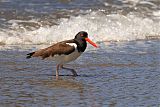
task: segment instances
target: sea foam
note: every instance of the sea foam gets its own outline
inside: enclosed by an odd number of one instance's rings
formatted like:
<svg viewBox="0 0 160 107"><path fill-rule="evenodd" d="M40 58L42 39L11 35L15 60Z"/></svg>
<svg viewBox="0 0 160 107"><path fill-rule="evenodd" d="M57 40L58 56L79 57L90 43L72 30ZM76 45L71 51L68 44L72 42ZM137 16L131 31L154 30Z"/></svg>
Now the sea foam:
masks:
<svg viewBox="0 0 160 107"><path fill-rule="evenodd" d="M67 18L60 19L58 25L46 26L42 26L37 29L32 30L28 30L24 28L21 28L21 30L16 29L20 27L20 25L16 23L18 21L11 21L12 23L12 29L2 30L0 30L0 44L49 44L68 39L72 39L79 31L87 31L89 35L89 37L95 41L95 42L106 41L128 41L140 39L146 39L147 36L155 36L159 37L160 35L160 21L158 16L157 18L157 13L153 13L154 15L156 14L156 20L154 17L154 19L146 17L141 17L131 13L127 15L117 14L104 14L103 11L99 11L93 12L93 11L85 15L73 16L67 19Z"/></svg>

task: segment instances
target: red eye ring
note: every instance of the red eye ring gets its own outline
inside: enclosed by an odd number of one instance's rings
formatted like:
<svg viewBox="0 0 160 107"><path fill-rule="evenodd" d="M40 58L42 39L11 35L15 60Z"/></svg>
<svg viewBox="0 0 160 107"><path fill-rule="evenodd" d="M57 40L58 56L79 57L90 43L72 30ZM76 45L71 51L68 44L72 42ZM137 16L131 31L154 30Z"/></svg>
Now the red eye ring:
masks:
<svg viewBox="0 0 160 107"><path fill-rule="evenodd" d="M79 35L82 37L83 37L83 34Z"/></svg>

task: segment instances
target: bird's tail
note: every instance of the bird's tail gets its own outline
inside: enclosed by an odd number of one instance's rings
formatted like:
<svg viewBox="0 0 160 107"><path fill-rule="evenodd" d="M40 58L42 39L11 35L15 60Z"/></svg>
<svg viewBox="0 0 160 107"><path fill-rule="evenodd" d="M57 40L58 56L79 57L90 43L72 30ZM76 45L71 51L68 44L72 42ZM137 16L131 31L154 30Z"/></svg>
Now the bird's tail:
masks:
<svg viewBox="0 0 160 107"><path fill-rule="evenodd" d="M32 53L28 53L26 58L28 59L32 57L32 55L36 52L30 52Z"/></svg>

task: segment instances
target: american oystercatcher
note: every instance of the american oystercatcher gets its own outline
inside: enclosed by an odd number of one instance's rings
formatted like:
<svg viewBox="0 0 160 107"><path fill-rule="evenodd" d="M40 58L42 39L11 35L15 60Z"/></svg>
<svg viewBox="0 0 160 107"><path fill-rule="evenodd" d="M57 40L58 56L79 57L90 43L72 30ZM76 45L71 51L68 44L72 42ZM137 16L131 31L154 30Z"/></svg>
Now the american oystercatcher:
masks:
<svg viewBox="0 0 160 107"><path fill-rule="evenodd" d="M56 63L57 64L56 69L56 78L58 78L59 74L59 68L70 70L73 74L73 76L77 76L77 74L75 70L73 69L68 68L64 67L63 68L63 64L67 63L76 59L84 52L87 46L86 40L88 42L95 47L99 47L97 45L88 38L88 33L84 31L82 31L80 32L76 35L74 39L62 41L52 45L52 46L42 49L38 50L34 52L28 53L26 58L29 59L27 58L36 57L41 57L43 59L52 58Z"/></svg>

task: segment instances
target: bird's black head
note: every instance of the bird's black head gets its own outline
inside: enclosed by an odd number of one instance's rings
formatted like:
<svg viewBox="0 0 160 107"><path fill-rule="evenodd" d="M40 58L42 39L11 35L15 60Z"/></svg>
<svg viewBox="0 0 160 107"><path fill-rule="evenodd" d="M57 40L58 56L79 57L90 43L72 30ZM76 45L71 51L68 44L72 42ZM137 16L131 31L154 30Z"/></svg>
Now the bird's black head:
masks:
<svg viewBox="0 0 160 107"><path fill-rule="evenodd" d="M88 33L84 31L80 31L75 37L74 40L77 42L78 48L82 53L86 48L87 46L86 40L88 42L95 47L99 47L97 45L88 38Z"/></svg>
<svg viewBox="0 0 160 107"><path fill-rule="evenodd" d="M85 38L88 38L88 33L84 31L80 31L75 37L75 39L85 41Z"/></svg>

